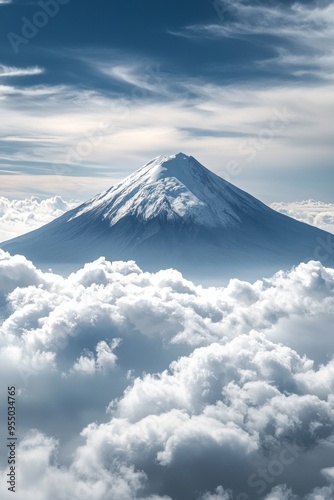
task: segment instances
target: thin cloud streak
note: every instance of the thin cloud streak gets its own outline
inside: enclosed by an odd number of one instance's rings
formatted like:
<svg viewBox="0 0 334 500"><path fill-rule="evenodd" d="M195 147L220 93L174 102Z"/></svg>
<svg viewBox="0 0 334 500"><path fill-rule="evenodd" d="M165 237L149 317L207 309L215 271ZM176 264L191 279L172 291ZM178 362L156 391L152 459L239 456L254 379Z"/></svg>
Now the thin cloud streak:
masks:
<svg viewBox="0 0 334 500"><path fill-rule="evenodd" d="M77 151L84 141L87 152L79 157L79 165L93 169L98 166L108 171L112 160L113 170L119 165L123 173L119 178L129 173L129 157L135 167L157 154L179 151L183 148L203 161L210 162L215 171L222 171L228 162L237 159L250 169L255 162L250 160L256 152L256 168L277 168L280 163L276 151L283 150L286 158L291 157L289 168L296 168L320 157L332 157L331 123L334 110L328 103L334 102L334 92L331 85L322 85L322 89L310 86L260 87L220 86L200 79L189 81L175 77L170 84L169 93L178 88L174 98L167 102L164 97L148 94L142 99L131 95L121 100L94 91L84 95L77 89L67 86L39 86L27 87L1 86L3 123L0 127L0 136L2 143L2 156L6 163L13 159L28 164L33 161L64 166L71 151ZM259 151L248 145L248 139L255 138L268 127L275 113L283 120L269 144L262 144ZM70 165L68 175L73 175L74 166ZM17 149L15 143L25 144L24 148ZM196 129L203 132L200 136Z"/></svg>
<svg viewBox="0 0 334 500"><path fill-rule="evenodd" d="M334 18L334 5L330 2L326 2L321 5L317 3L303 4L299 3L267 5L240 0L235 1L227 0L222 0L216 3L217 12L220 22L213 23L189 25L180 30L170 30L171 35L189 38L203 38L222 39L227 38L251 41L255 37L265 37L266 46L278 54L277 58L259 61L260 64L268 66L273 70L276 64L290 68L295 77L303 77L311 75L324 80L329 79L328 68L332 79L333 74L331 62L334 56L333 48L334 34L333 24ZM308 70L298 72L299 66L305 66Z"/></svg>
<svg viewBox="0 0 334 500"><path fill-rule="evenodd" d="M269 6L237 0L223 0L220 2L221 12L225 14L222 24L214 24L216 23L190 25L180 32L181 36L187 36L187 32L191 36L204 34L223 37L236 37L242 35L267 35L288 38L305 43L308 41L310 45L316 44L318 40L325 40L333 37L334 33L332 21L334 17L334 7L332 3L327 3L322 7L315 3L307 4L294 3L289 6L285 4L281 6L278 4Z"/></svg>
<svg viewBox="0 0 334 500"><path fill-rule="evenodd" d="M13 66L8 66L0 64L0 78L3 77L10 77L31 76L40 75L44 73L45 71L44 69L37 66L24 68L20 68Z"/></svg>

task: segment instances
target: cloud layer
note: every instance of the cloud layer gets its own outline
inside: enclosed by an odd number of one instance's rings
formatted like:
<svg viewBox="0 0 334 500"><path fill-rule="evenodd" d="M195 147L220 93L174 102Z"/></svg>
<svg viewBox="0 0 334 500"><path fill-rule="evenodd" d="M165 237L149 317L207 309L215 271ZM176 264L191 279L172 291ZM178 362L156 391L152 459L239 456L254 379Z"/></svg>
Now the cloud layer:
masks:
<svg viewBox="0 0 334 500"><path fill-rule="evenodd" d="M287 203L278 202L271 204L272 208L284 214L306 223L312 225L329 232L334 233L334 204L327 204L319 201L311 200L306 201Z"/></svg>
<svg viewBox="0 0 334 500"><path fill-rule="evenodd" d="M66 278L50 273L42 273L23 257L0 252L0 374L5 386L16 384L20 389L20 439L18 472L19 500L53 498L57 500L94 498L98 500L163 499L184 500L331 499L333 492L334 400L334 367L332 329L334 311L334 272L313 261L254 284L232 279L226 288L204 288L186 280L175 269L154 273L142 272L134 262L108 262L101 258ZM8 498L5 481L6 465L2 464L0 487L2 498Z"/></svg>
<svg viewBox="0 0 334 500"><path fill-rule="evenodd" d="M56 196L46 199L41 199L37 197L31 197L26 199L16 200L11 200L0 196L0 242L2 242L38 228L47 223L60 216L67 211L79 205L78 201L65 202L60 196Z"/></svg>

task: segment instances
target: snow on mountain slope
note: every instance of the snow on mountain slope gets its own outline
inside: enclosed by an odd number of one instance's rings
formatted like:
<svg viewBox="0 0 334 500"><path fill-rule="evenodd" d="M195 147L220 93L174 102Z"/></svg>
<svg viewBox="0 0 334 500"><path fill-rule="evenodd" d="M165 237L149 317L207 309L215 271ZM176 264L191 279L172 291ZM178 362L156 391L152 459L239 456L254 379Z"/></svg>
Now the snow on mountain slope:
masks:
<svg viewBox="0 0 334 500"><path fill-rule="evenodd" d="M193 158L180 153L170 157L160 156L145 165L127 178L121 183L86 204L74 217L76 217L93 210L113 225L127 215L138 217L141 221L147 221L164 213L167 219L173 220L178 218L198 224L213 227L226 227L241 222L234 207L236 200L236 192L232 191L232 186L206 169ZM246 198L239 200L245 202Z"/></svg>
<svg viewBox="0 0 334 500"><path fill-rule="evenodd" d="M38 264L70 263L79 264L104 256L110 260L136 260L144 269L153 270L169 267L175 267L191 277L202 274L208 276L223 272L232 276L242 276L245 269L254 267L267 268L269 272L307 260L323 258L330 266L334 256L317 251L320 241L328 239L328 233L294 220L271 209L253 197L212 173L191 156L179 153L170 157L159 156L142 167L117 185L39 229L1 245L3 249L13 253L21 253Z"/></svg>

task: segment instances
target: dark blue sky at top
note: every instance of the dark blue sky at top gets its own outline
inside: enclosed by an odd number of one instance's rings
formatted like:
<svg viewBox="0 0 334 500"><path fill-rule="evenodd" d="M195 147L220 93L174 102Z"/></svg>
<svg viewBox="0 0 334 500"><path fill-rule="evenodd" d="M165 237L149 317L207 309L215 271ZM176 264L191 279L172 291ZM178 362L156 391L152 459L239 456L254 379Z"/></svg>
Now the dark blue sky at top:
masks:
<svg viewBox="0 0 334 500"><path fill-rule="evenodd" d="M92 76L80 59L76 51L90 56L98 51L100 59L112 64L116 54L122 51L128 55L156 59L165 71L196 77L204 75L213 81L229 83L254 79L280 79L284 76L280 70L268 72L265 68L255 68L252 62L275 56L271 45L266 42L267 36L254 37L251 43L246 39L204 39L199 40L173 35L169 32L180 30L185 26L200 23L221 23L213 2L205 0L126 0L71 0L68 4L61 6L59 13L54 19L50 19L46 28L40 29L37 35L26 46L21 44L19 54L14 54L7 37L9 32L20 35L23 26L22 17L31 20L40 7L36 1L19 1L11 5L3 6L1 10L0 27L1 40L0 57L2 63L10 65L42 65L47 70L44 76L38 76L38 83L79 83L83 86L109 90L111 85L110 80L99 75ZM228 11L224 15L228 21L230 15ZM127 90L116 87L118 91ZM25 82L20 78L20 84Z"/></svg>

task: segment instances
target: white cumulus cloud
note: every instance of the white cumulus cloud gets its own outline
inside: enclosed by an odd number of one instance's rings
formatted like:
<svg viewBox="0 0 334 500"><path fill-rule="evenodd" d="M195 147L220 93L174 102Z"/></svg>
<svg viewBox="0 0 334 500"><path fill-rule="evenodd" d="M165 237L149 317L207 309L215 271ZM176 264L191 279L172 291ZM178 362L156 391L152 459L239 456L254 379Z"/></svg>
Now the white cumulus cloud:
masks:
<svg viewBox="0 0 334 500"><path fill-rule="evenodd" d="M306 201L288 203L278 202L271 204L271 208L305 223L312 225L329 232L334 233L334 204L324 203L320 201L310 200L304 200Z"/></svg>
<svg viewBox="0 0 334 500"><path fill-rule="evenodd" d="M63 200L60 196L56 196L46 199L41 199L34 196L30 198L18 200L10 200L5 197L0 196L0 242L16 237L38 228L58 217L67 211L73 209L81 203L77 201L72 201L68 202Z"/></svg>
<svg viewBox="0 0 334 500"><path fill-rule="evenodd" d="M117 360L117 356L112 351L120 344L120 339L114 339L109 346L104 340L99 342L96 347L96 359L93 353L89 352L88 355L82 356L77 360L73 367L73 371L81 372L87 374L92 375L98 370L108 370L114 368Z"/></svg>
<svg viewBox="0 0 334 500"><path fill-rule="evenodd" d="M154 273L143 272L134 262L109 262L101 258L66 277L40 271L24 258L0 251L0 355L1 397L5 397L5 386L14 384L19 388L20 432L17 499L22 500L53 498L57 500L93 498L97 500L235 500L302 500L330 499L333 492L334 412L334 367L332 329L334 310L334 270L313 261L300 265L288 272L280 272L271 278L250 283L234 280L224 287L204 287L185 280L179 272L171 269ZM1 462L0 498L9 499L5 478L8 467Z"/></svg>

